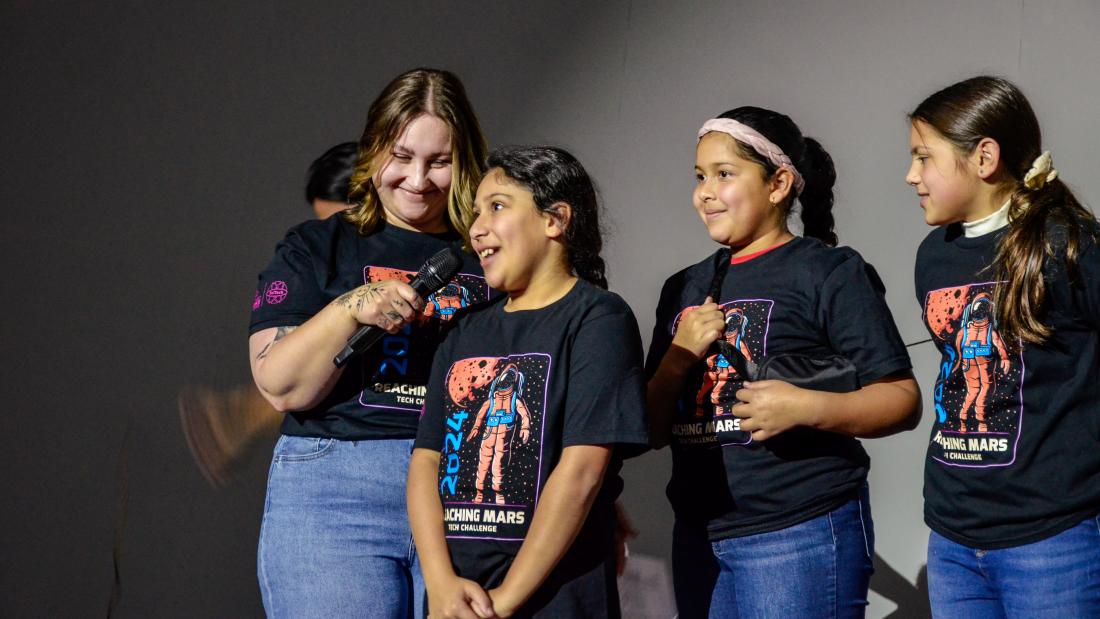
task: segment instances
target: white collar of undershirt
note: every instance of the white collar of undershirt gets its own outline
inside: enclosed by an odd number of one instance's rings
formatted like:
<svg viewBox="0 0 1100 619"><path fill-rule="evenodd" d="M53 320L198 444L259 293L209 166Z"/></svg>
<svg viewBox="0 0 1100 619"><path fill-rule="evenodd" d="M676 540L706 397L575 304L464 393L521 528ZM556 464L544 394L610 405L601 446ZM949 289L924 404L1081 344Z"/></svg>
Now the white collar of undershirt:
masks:
<svg viewBox="0 0 1100 619"><path fill-rule="evenodd" d="M997 211L981 219L970 222L962 222L965 237L970 238L982 236L1000 229L1008 225L1008 209L1010 200L1004 203Z"/></svg>

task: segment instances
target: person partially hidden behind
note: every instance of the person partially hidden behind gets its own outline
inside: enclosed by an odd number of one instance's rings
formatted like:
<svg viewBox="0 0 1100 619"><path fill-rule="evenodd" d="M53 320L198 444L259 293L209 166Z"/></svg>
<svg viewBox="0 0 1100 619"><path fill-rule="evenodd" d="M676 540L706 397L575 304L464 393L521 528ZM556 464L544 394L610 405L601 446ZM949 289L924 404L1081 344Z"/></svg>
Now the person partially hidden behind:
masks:
<svg viewBox="0 0 1100 619"><path fill-rule="evenodd" d="M181 425L193 458L204 477L212 486L222 487L233 481L253 447L274 441L283 418L261 395L252 382L223 390L204 385L188 385L181 390L177 399ZM311 163L307 173L305 196L317 219L323 220L348 208L348 184L358 156L358 142L345 142L333 146Z"/></svg>

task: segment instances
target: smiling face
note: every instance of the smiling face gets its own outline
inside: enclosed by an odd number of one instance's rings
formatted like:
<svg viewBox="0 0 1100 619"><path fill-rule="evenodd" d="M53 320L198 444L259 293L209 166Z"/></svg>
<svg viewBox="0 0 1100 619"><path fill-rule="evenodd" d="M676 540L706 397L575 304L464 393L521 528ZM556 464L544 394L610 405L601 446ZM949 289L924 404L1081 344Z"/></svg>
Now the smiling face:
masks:
<svg viewBox="0 0 1100 619"><path fill-rule="evenodd" d="M386 222L399 227L420 232L443 232L447 230L447 203L452 181L452 156L451 131L440 118L424 114L409 122L392 145L390 152L382 154L383 162L372 178L383 209Z"/></svg>
<svg viewBox="0 0 1100 619"><path fill-rule="evenodd" d="M476 217L470 229L472 245L480 260L486 280L492 288L511 293L525 291L539 274L552 267L550 256L552 239L560 234L556 220L538 209L530 191L511 179L498 167L488 172L478 187L474 209Z"/></svg>
<svg viewBox="0 0 1100 619"><path fill-rule="evenodd" d="M912 162L905 179L917 191L927 224L938 226L975 219L978 208L981 182L970 157L960 156L956 148L929 124L918 120L912 124L910 134L910 147Z"/></svg>
<svg viewBox="0 0 1100 619"><path fill-rule="evenodd" d="M783 227L782 210L772 203L774 189L765 178L765 171L761 165L740 156L735 139L723 133L711 132L704 135L697 147L695 170L697 184L693 193L693 204L713 241L733 247L743 247Z"/></svg>

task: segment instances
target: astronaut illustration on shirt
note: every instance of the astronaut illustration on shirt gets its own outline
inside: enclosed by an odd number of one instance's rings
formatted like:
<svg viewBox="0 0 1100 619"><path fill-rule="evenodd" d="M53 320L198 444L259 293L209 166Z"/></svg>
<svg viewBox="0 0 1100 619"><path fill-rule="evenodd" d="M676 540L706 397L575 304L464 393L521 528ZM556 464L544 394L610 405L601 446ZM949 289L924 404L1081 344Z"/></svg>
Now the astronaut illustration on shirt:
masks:
<svg viewBox="0 0 1100 619"><path fill-rule="evenodd" d="M725 329L719 344L713 347L701 364L701 371L691 379L690 390L695 395L691 401L686 398L679 403L677 416L673 428L673 438L682 445L703 446L746 444L751 441L751 435L740 430L740 420L733 415L733 407L737 402L736 393L749 377L741 375L739 368L744 368L748 362L757 363L766 355L767 344L766 337L774 301L765 299L744 299L725 302L718 306L724 315ZM682 318L698 306L683 309L673 322L673 337Z"/></svg>
<svg viewBox="0 0 1100 619"><path fill-rule="evenodd" d="M1006 466L1014 461L1022 411L1022 345L1013 351L1000 334L995 302L995 283L987 282L934 290L928 293L924 308L924 320L942 357L933 396L936 415L930 455L945 465L969 467Z"/></svg>

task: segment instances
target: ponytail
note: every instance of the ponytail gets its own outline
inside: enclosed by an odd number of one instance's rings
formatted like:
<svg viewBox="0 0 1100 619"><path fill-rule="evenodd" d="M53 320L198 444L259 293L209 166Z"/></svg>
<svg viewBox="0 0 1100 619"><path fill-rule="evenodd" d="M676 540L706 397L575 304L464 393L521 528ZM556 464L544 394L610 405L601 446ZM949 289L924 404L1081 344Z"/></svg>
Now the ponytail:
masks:
<svg viewBox="0 0 1100 619"><path fill-rule="evenodd" d="M568 248L568 257L573 270L576 276L598 287L606 290L608 286L605 262L599 254L599 249L593 250L589 247L580 248L585 242L574 237L570 240L569 228L566 232ZM570 229L577 229L571 225Z"/></svg>
<svg viewBox="0 0 1100 619"><path fill-rule="evenodd" d="M834 218L832 212L834 201L833 187L836 179L835 168L831 157L817 140L810 138L805 138L804 156L798 166L806 181L803 192L797 197L802 207L800 217L803 224L805 236L819 239L826 245L836 247L838 240L834 228Z"/></svg>
<svg viewBox="0 0 1100 619"><path fill-rule="evenodd" d="M1095 221L1093 215L1082 206L1064 183L1057 178L1034 190L1020 182L1011 196L1008 213L1009 229L1000 241L992 267L995 280L1003 283L996 287L995 298L999 323L1004 332L1030 343L1043 343L1053 331L1041 320L1047 292L1043 269L1048 259L1064 256L1067 275L1072 281L1078 274L1077 264L1082 236L1088 235L1087 222Z"/></svg>

